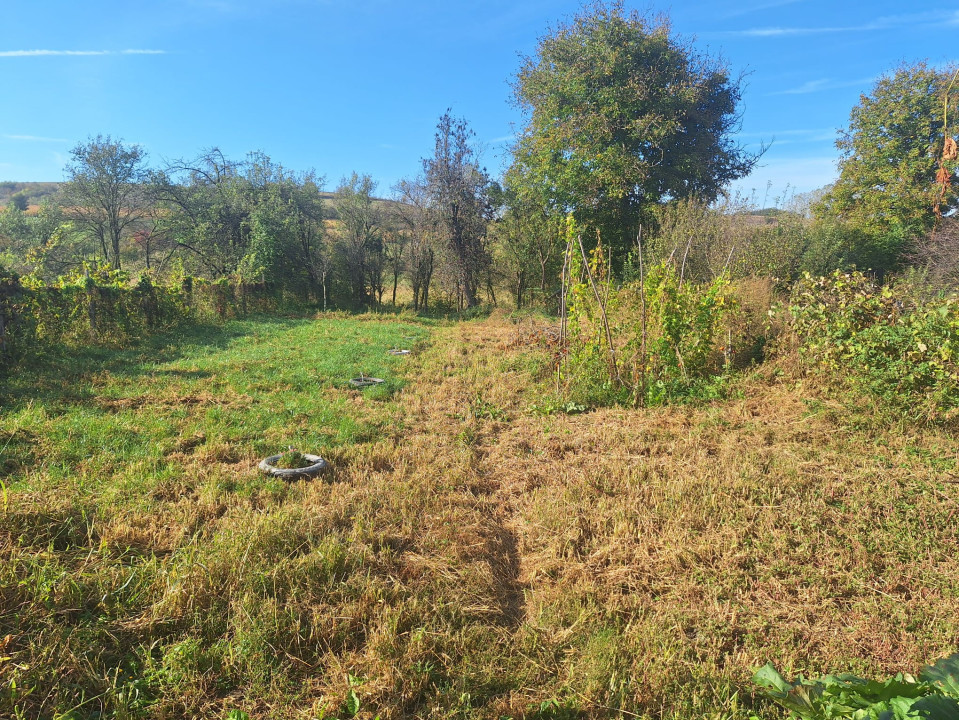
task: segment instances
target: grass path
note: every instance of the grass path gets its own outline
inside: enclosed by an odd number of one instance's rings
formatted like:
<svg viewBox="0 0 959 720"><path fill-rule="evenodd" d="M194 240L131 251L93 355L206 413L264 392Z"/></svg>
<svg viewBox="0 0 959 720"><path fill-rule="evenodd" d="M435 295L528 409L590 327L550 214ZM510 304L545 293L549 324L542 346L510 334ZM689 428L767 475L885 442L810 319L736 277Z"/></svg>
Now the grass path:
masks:
<svg viewBox="0 0 959 720"><path fill-rule="evenodd" d="M232 707L263 718L375 717L520 717L777 718L779 712L753 696L748 676L768 659L790 672L855 671L868 675L915 669L959 646L958 489L951 481L959 446L949 433L897 433L811 396L795 379L743 380L739 398L707 406L638 411L614 409L569 416L531 413L544 396L540 351L521 342L514 326L500 319L441 326L363 317L251 321L137 348L51 359L42 372L21 375L0 391L1 478L6 486L0 535L0 642L0 716L45 717L223 717ZM329 457L334 471L317 482L264 481L254 470L259 458L288 444ZM362 394L344 389L341 381L360 371L389 378L387 385ZM415 336L416 355L398 359L385 354L399 336Z"/></svg>

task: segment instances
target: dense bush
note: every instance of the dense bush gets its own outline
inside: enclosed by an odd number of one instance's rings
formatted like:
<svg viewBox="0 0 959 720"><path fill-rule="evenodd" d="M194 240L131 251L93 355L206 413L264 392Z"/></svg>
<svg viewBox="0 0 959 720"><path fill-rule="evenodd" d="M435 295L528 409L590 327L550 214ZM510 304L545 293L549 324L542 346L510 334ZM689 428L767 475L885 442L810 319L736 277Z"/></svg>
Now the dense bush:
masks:
<svg viewBox="0 0 959 720"><path fill-rule="evenodd" d="M160 284L145 272L133 281L125 272L104 266L85 266L82 270L47 284L32 275L21 278L9 273L0 273L0 313L3 317L2 329L3 343L0 365L9 367L55 344L115 344L191 322L219 322L229 318L256 312L273 312L303 308L307 302L299 295L265 283L241 283L225 278L212 282L187 276L173 279L169 284Z"/></svg>
<svg viewBox="0 0 959 720"><path fill-rule="evenodd" d="M837 271L826 277L805 276L794 289L790 310L799 342L800 353L807 368L832 384L847 385L880 399L884 405L916 421L954 420L959 409L959 301L955 294L917 303L902 285L880 286L860 272L842 273Z"/></svg>

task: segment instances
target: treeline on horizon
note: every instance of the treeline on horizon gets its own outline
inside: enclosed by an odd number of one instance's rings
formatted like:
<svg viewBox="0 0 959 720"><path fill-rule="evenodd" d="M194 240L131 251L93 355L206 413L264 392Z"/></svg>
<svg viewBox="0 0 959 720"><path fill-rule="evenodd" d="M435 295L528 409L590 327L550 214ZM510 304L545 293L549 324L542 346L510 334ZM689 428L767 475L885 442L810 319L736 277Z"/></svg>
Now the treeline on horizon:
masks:
<svg viewBox="0 0 959 720"><path fill-rule="evenodd" d="M806 197L784 200L762 221L743 200L723 194L731 181L746 176L760 159L732 139L741 115L741 83L721 61L700 54L662 21L623 9L622 3L595 3L542 38L533 57L524 58L513 80L514 100L526 115L508 170L496 180L481 166L470 125L447 112L438 120L434 146L417 173L384 190L368 175L353 173L328 193L318 172L295 173L259 151L237 160L215 149L154 168L141 147L102 134L75 145L61 186L44 188L39 208L29 208L30 194L10 181L2 185L10 200L0 213L0 268L33 287L70 283L99 271L132 281L145 272L154 283L178 284L184 277L266 285L326 307L361 308L403 303L419 311L433 303L460 309L502 301L504 292L515 306L558 307L569 219L576 223L585 253L604 248L612 278L624 283L640 264L674 263L685 281L708 282L720 277L768 276L783 286L808 273L858 268L878 275L918 265L946 284L955 274L953 213L956 208L953 69L937 69L920 62L899 67L882 78L851 112L849 128L839 134L840 176L835 185Z"/></svg>

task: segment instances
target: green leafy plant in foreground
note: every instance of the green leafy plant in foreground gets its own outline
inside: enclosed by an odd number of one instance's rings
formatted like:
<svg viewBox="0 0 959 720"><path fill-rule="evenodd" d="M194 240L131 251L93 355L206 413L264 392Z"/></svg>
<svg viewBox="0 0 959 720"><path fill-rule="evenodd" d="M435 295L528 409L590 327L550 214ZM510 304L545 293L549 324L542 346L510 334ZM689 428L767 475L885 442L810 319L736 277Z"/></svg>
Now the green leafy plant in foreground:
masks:
<svg viewBox="0 0 959 720"><path fill-rule="evenodd" d="M729 347L736 304L725 272L706 284L684 280L682 268L667 260L647 268L642 278L615 289L610 266L601 243L587 256L575 223L571 219L566 227L570 251L567 258L569 280L566 300L568 345L565 361L558 370L569 400L582 406L625 405L658 406L678 401L713 400L722 396L730 376L732 355Z"/></svg>
<svg viewBox="0 0 959 720"><path fill-rule="evenodd" d="M814 680L807 680L801 676L793 683L787 682L770 662L754 674L753 680L771 698L791 712L791 716L805 720L901 720L925 718L929 720L956 720L959 716L959 652L924 668L917 678L902 672L883 682L863 679L850 674L826 675Z"/></svg>

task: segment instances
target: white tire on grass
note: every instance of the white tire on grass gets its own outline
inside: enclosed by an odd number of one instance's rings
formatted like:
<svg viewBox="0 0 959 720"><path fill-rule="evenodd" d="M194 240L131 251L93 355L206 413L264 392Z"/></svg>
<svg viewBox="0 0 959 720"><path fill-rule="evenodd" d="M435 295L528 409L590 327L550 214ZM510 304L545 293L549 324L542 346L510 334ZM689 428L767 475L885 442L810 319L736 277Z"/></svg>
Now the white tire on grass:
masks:
<svg viewBox="0 0 959 720"><path fill-rule="evenodd" d="M286 479L296 479L304 477L314 477L324 470L329 467L329 463L320 456L309 454L303 454L304 458L313 464L302 468L279 468L273 464L279 461L282 455L275 455L267 458L260 462L259 468L267 474L276 477Z"/></svg>

